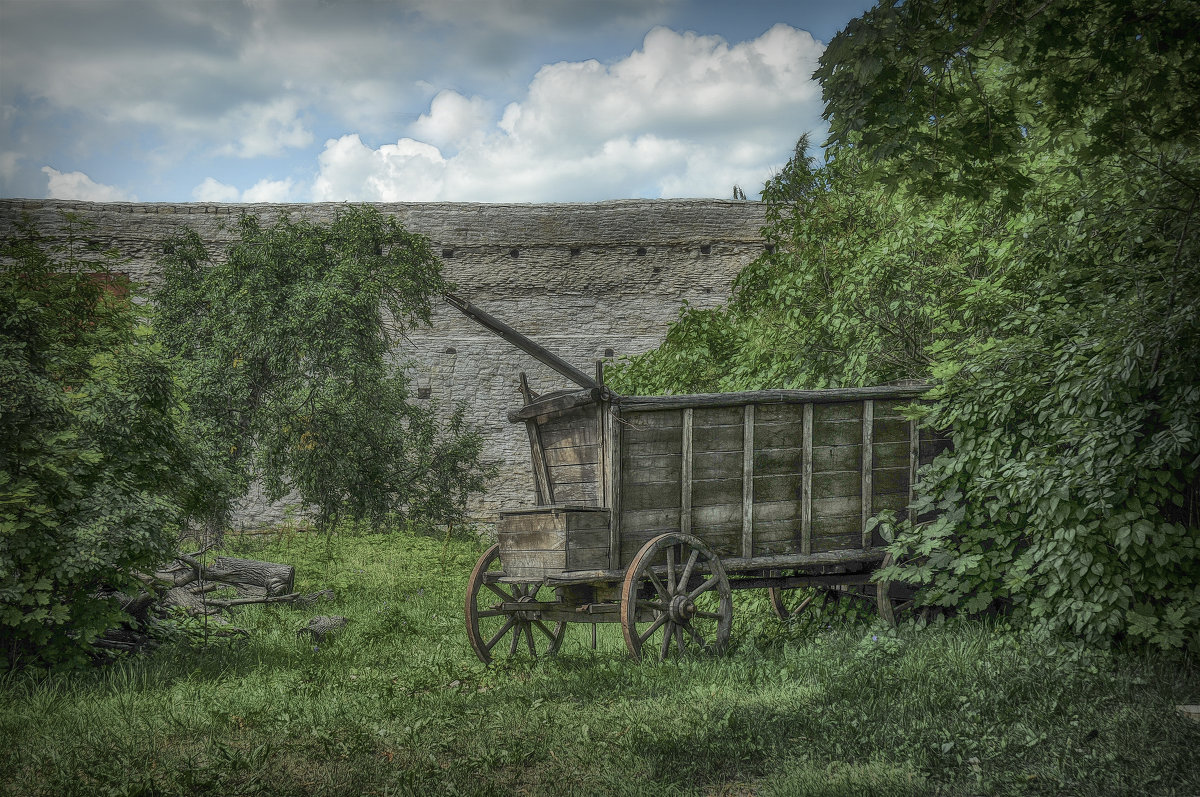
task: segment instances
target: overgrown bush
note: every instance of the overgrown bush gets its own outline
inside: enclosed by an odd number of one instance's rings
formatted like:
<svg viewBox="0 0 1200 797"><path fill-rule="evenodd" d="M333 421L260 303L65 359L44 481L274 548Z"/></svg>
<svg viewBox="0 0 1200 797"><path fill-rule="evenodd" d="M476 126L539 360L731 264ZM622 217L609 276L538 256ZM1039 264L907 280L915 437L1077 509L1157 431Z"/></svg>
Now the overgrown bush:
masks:
<svg viewBox="0 0 1200 797"><path fill-rule="evenodd" d="M52 249L26 228L0 247L0 651L6 668L31 664L60 665L83 661L87 643L121 618L115 602L95 599L97 589L128 584L130 570L155 564L169 554L187 518L214 510L207 498L220 481L220 470L207 467L185 406L181 402L171 366L147 325L144 309L133 302L130 283L109 270L109 258L80 248L73 239L61 249Z"/></svg>

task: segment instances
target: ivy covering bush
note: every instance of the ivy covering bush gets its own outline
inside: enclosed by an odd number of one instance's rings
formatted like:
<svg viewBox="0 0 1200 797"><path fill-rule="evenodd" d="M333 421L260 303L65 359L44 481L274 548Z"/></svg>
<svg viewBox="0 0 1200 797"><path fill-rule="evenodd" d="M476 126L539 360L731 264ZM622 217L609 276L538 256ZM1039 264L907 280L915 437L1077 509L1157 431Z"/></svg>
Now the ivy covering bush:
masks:
<svg viewBox="0 0 1200 797"><path fill-rule="evenodd" d="M763 190L769 213L768 239L777 246L738 275L729 305L715 310L685 309L662 347L615 370L611 380L619 390L652 392L863 385L914 377L936 381L925 423L949 430L955 447L922 472L923 507L942 512L932 524L895 528L898 564L887 575L923 585L923 600L969 612L998 607L1045 635L1103 645L1122 638L1155 646L1200 648L1200 557L1197 474L1200 469L1200 127L1200 4L1188 0L1027 3L912 0L901 5L883 4L850 23L828 46L819 69L831 132L825 164L815 168L804 158L804 139L791 163Z"/></svg>

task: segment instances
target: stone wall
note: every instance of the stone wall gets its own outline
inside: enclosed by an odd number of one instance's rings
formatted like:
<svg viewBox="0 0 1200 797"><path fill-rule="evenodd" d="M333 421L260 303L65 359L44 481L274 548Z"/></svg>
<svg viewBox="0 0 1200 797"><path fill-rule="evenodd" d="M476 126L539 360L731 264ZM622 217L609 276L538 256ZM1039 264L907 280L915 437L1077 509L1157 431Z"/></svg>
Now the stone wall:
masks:
<svg viewBox="0 0 1200 797"><path fill-rule="evenodd" d="M626 200L582 204L379 203L379 211L396 216L407 228L430 238L462 297L504 321L589 374L610 348L615 356L639 353L658 345L683 300L701 308L715 306L726 298L734 275L763 251L764 208L757 202L709 200ZM470 420L487 436L486 456L499 465L500 475L473 504L472 513L481 520L493 519L498 510L533 503L533 487L525 429L506 420L507 409L519 406L518 373L525 370L535 391L543 392L572 386L562 377L480 327L447 304L436 305L431 329L417 331L394 354L399 361L412 362L410 377L441 407L465 400ZM98 203L46 200L0 200L0 235L10 235L24 213L51 240L63 240L66 211L94 225L81 239L117 249L128 262L121 268L136 280L154 283L159 241L184 225L193 227L215 250L234 239L228 223L243 213L254 213L267 222L282 213L314 221L330 220L341 205L334 203L282 205ZM263 525L280 519L284 508L253 499L239 516L241 526Z"/></svg>

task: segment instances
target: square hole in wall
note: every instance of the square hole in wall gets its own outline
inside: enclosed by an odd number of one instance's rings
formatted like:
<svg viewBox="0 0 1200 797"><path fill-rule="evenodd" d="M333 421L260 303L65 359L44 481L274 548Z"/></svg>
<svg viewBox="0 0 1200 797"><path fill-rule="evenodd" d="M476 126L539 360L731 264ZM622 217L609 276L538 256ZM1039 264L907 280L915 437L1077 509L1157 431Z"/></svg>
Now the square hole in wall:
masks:
<svg viewBox="0 0 1200 797"><path fill-rule="evenodd" d="M451 248L442 248L442 256L445 258L452 258L454 254L454 250Z"/></svg>
<svg viewBox="0 0 1200 797"><path fill-rule="evenodd" d="M705 254L706 255L711 254L712 249L712 245L701 245L700 250L701 254Z"/></svg>

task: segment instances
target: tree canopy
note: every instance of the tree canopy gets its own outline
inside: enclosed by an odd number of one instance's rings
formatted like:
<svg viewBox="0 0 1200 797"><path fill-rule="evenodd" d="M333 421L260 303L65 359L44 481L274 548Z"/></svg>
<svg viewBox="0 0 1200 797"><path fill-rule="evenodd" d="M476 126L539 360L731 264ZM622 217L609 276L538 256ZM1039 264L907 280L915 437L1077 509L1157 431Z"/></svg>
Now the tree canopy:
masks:
<svg viewBox="0 0 1200 797"><path fill-rule="evenodd" d="M899 525L894 550L902 564L890 574L922 584L925 600L971 612L998 606L1037 630L1101 644L1124 636L1163 647L1200 646L1200 549L1197 542L1197 474L1200 464L1200 238L1197 233L1200 6L1194 2L973 2L911 0L878 6L850 23L829 45L818 68L831 132L824 164L815 167L798 154L764 190L773 249L738 275L729 304L713 311L685 308L662 348L627 363L613 375L619 390L656 392L859 385L913 377L937 380L926 422L951 431L955 447L922 473L926 506L942 511L931 525Z"/></svg>
<svg viewBox="0 0 1200 797"><path fill-rule="evenodd" d="M154 297L160 309L156 323L167 351L188 364L184 381L192 411L212 426L214 443L243 493L252 481L260 479L269 498L280 499L294 490L321 528L330 528L342 518L380 523L388 519L414 519L437 526L462 523L467 495L482 488L487 469L481 462L482 437L466 425L461 407L442 425L432 408L412 403L401 363L392 361L391 349L408 329L430 321L431 300L449 289L429 242L373 208L348 206L328 226L283 218L268 226L249 214L237 222L238 239L225 256L214 258L193 230L164 243L163 284Z"/></svg>

